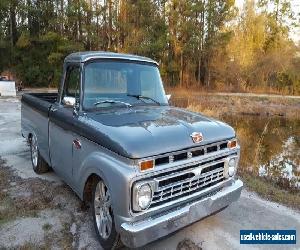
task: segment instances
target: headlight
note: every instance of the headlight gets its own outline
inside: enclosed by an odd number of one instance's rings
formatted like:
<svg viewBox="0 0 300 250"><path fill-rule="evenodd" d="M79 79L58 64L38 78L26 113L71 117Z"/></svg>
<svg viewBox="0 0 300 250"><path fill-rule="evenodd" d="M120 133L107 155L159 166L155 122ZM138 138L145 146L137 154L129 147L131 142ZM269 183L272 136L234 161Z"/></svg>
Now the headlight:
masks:
<svg viewBox="0 0 300 250"><path fill-rule="evenodd" d="M150 205L152 200L153 192L151 187L148 183L142 182L143 183L138 183L134 185L133 190L133 210L138 211L144 210L148 208Z"/></svg>
<svg viewBox="0 0 300 250"><path fill-rule="evenodd" d="M236 158L231 158L228 162L228 173L229 177L231 177L235 174L236 168Z"/></svg>
<svg viewBox="0 0 300 250"><path fill-rule="evenodd" d="M235 175L237 168L237 164L238 158L236 157L232 157L234 158L228 158L225 163L225 170L224 174L226 178L233 177Z"/></svg>

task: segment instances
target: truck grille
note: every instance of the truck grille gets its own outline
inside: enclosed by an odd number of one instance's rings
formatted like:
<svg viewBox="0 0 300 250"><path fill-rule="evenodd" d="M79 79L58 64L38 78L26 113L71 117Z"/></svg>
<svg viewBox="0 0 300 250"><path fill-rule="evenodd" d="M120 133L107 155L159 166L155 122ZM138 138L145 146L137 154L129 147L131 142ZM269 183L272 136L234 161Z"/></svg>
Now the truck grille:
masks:
<svg viewBox="0 0 300 250"><path fill-rule="evenodd" d="M174 152L170 154L162 156L159 156L155 158L155 166L159 166L164 164L168 164L174 162L185 160L200 156L203 156L207 154L227 149L227 146L228 140L224 141L222 141L202 146L185 150L178 152Z"/></svg>
<svg viewBox="0 0 300 250"><path fill-rule="evenodd" d="M163 176L159 176L153 179L158 183L158 189L154 194L152 202L150 207L155 207L179 198L201 191L218 183L224 180L224 160L213 162L204 164L202 169L202 164L198 164L182 171L170 173ZM197 173L201 167L201 174Z"/></svg>

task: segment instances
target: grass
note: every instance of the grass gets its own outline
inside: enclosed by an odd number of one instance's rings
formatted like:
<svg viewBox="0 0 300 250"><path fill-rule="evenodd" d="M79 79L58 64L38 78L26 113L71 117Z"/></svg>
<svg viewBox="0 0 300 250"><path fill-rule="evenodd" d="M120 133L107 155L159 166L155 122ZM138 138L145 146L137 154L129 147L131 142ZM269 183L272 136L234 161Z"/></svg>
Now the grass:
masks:
<svg viewBox="0 0 300 250"><path fill-rule="evenodd" d="M47 181L34 178L25 180L18 177L6 166L4 161L0 159L0 226L1 226L22 217L37 217L42 210L49 209L61 209L59 205L55 203L54 199L55 195L71 193L70 189L63 186L52 185ZM70 230L70 226L73 222L73 218L70 223L64 223L61 232L51 232L53 225L46 223L41 227L45 233L45 241L40 245L38 246L30 241L17 248L22 250L37 249L49 249L53 246L57 246L62 249L72 249L73 236ZM9 186L12 181L17 183L13 186ZM20 192L31 193L23 196ZM17 193L18 197L14 197ZM0 242L0 250L2 247Z"/></svg>
<svg viewBox="0 0 300 250"><path fill-rule="evenodd" d="M49 230L51 230L52 226L53 225L48 224L48 223L43 226L43 230L46 232L44 240L44 244L46 247L46 249L54 248L63 249L73 249L72 242L73 244L73 236L71 232L70 233L70 228L73 221L71 221L67 223L63 223L63 228L58 232L51 232L50 234Z"/></svg>
<svg viewBox="0 0 300 250"><path fill-rule="evenodd" d="M0 198L1 202L0 207L0 225L4 224L12 220L16 217L16 209L14 205L14 201L12 200L8 194L8 192L7 188L9 184L11 173L5 165L5 161L3 161L0 157Z"/></svg>
<svg viewBox="0 0 300 250"><path fill-rule="evenodd" d="M44 231L48 231L52 229L52 225L48 223L47 223L42 226L42 227Z"/></svg>
<svg viewBox="0 0 300 250"><path fill-rule="evenodd" d="M186 91L171 91L172 96L171 101L173 105L189 109L196 112L200 112L218 118L225 114L234 114L241 115L245 114L256 115L277 116L291 118L300 118L299 107L300 99L282 98L252 96L229 96L219 95L197 92L193 93Z"/></svg>
<svg viewBox="0 0 300 250"><path fill-rule="evenodd" d="M23 250L45 250L50 248L46 247L48 246L42 245L37 246L36 243L32 242L26 242L26 243L18 248L18 249Z"/></svg>
<svg viewBox="0 0 300 250"><path fill-rule="evenodd" d="M66 187L53 185L47 181L35 178L29 179L24 180L19 177L15 176L12 170L5 166L5 162L0 158L0 201L1 199L0 208L0 225L16 219L22 217L37 217L42 210L47 209L60 208L54 201L54 196L70 191ZM14 187L10 186L11 181L17 183ZM26 195L22 195L23 191Z"/></svg>
<svg viewBox="0 0 300 250"><path fill-rule="evenodd" d="M166 89L168 93L171 92L186 92L191 93L191 91L195 93L195 92L206 93L239 93L260 94L281 95L294 95L296 96L300 94L299 92L293 94L291 91L282 89L283 90L274 89L276 88L264 87L260 87L244 88L240 86L231 86L219 84L216 85L218 86L210 87L200 86L197 84L193 85L192 85L187 88L178 86L172 87L168 85L165 85L165 89Z"/></svg>
<svg viewBox="0 0 300 250"><path fill-rule="evenodd" d="M242 173L241 177L244 182L245 186L250 190L255 192L260 196L265 199L286 205L295 209L296 209L300 210L300 198L299 191L296 190L292 192L284 189L279 188L277 185L265 180L265 178L253 176L253 175L246 173Z"/></svg>
<svg viewBox="0 0 300 250"><path fill-rule="evenodd" d="M30 207L22 206L22 204L8 196L7 196L3 199L3 203L2 208L0 211L0 225L5 224L16 219L20 217L37 217L38 215L39 209L33 209Z"/></svg>
<svg viewBox="0 0 300 250"><path fill-rule="evenodd" d="M10 221L14 220L16 218L17 214L16 208L15 208L13 200L10 197L6 196L5 196L1 203L0 218L0 225L2 225L9 222Z"/></svg>
<svg viewBox="0 0 300 250"><path fill-rule="evenodd" d="M63 230L62 229L61 233L63 236L62 238L61 236L60 244L59 244L62 249L67 249L71 247L73 242L73 236L71 232L70 231L71 223L64 223Z"/></svg>
<svg viewBox="0 0 300 250"><path fill-rule="evenodd" d="M12 197L9 190L10 186L9 184L12 180L16 182L16 178L13 174L12 171L7 168L2 160L0 167L0 198L1 202L0 211L0 225L7 223L16 219L20 217L37 217L39 211L45 208L46 204L42 205L43 199L39 200L38 196L34 198L30 197ZM17 185L20 185L21 180L18 180ZM27 184L30 185L30 183Z"/></svg>

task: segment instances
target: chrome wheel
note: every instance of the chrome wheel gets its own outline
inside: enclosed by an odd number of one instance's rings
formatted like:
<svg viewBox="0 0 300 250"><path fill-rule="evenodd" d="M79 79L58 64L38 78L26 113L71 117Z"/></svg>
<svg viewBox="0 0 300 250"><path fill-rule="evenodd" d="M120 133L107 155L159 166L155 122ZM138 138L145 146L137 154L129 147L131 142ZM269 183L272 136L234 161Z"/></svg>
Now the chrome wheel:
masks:
<svg viewBox="0 0 300 250"><path fill-rule="evenodd" d="M100 235L104 240L108 239L111 233L112 229L112 223L113 225L112 218L111 197L108 189L102 181L99 181L97 185L95 190L94 201L94 210L97 228Z"/></svg>
<svg viewBox="0 0 300 250"><path fill-rule="evenodd" d="M37 167L38 161L38 147L36 137L33 135L31 139L31 155L32 163L34 167Z"/></svg>

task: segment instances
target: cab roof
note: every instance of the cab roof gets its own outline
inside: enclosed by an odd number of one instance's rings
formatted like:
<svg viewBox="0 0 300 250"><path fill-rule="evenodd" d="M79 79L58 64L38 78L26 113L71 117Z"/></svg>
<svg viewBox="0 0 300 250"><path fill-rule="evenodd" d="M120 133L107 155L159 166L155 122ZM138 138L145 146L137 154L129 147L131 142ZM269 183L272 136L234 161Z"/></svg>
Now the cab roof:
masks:
<svg viewBox="0 0 300 250"><path fill-rule="evenodd" d="M97 51L87 51L85 52L79 52L73 53L69 55L65 58L65 62L75 62L80 63L95 59L115 59L128 60L146 62L153 63L157 65L159 64L155 61L149 58L135 55L118 53L111 52Z"/></svg>

